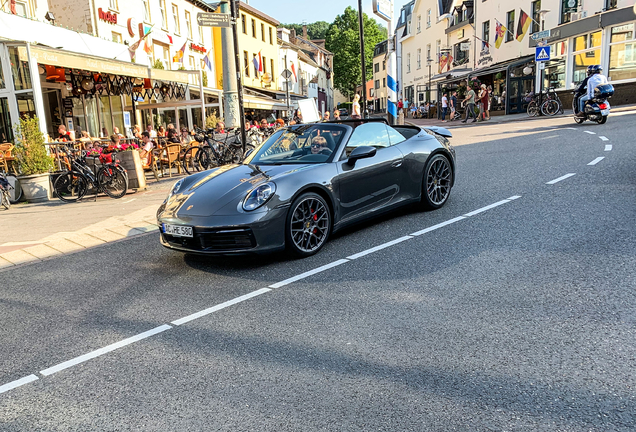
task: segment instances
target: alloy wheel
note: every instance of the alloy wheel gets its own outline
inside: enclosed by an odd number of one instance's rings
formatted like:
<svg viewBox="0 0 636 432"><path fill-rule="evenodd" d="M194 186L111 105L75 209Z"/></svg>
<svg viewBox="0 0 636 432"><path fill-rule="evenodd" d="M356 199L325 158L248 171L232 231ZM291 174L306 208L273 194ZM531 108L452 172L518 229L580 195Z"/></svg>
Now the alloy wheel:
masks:
<svg viewBox="0 0 636 432"><path fill-rule="evenodd" d="M308 254L313 253L320 249L325 242L328 236L330 227L330 217L329 210L323 201L313 197L307 197L299 202L293 210L290 223L290 236L296 248L303 253Z"/></svg>
<svg viewBox="0 0 636 432"><path fill-rule="evenodd" d="M451 188L452 174L450 165L447 159L442 156L434 158L429 167L426 177L426 192L430 203L436 206L441 206L448 198Z"/></svg>

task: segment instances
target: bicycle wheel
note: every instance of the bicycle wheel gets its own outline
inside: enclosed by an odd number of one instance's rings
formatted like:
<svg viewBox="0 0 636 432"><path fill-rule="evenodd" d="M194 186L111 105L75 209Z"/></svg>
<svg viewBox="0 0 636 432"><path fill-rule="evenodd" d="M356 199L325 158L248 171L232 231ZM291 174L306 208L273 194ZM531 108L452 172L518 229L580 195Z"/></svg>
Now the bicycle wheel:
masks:
<svg viewBox="0 0 636 432"><path fill-rule="evenodd" d="M184 153L182 157L182 166L187 174L192 174L209 168L212 164L212 150L206 146L190 146Z"/></svg>
<svg viewBox="0 0 636 432"><path fill-rule="evenodd" d="M73 171L74 172L67 172L59 175L54 184L54 192L59 199L65 202L75 202L83 197L86 193L88 189L88 182L85 177L81 173Z"/></svg>
<svg viewBox="0 0 636 432"><path fill-rule="evenodd" d="M532 100L528 105L527 108L527 112L528 116L533 117L538 115L539 113L538 105L537 105L536 101Z"/></svg>
<svg viewBox="0 0 636 432"><path fill-rule="evenodd" d="M9 197L9 192L4 190L2 190L0 191L1 197L1 203L3 207L7 210L9 210L11 206L11 203Z"/></svg>
<svg viewBox="0 0 636 432"><path fill-rule="evenodd" d="M122 197L126 194L128 187L128 179L126 174L118 167L110 165L106 165L101 167L98 171L97 178L98 187L106 193L109 197L117 199Z"/></svg>
<svg viewBox="0 0 636 432"><path fill-rule="evenodd" d="M557 114L559 110L559 104L554 100L549 100L545 102L544 102L542 106L541 107L542 114L546 116L553 116Z"/></svg>
<svg viewBox="0 0 636 432"><path fill-rule="evenodd" d="M227 149L224 156L225 156L224 161L227 164L238 164L242 161L243 157L243 151L242 147L234 145L230 145Z"/></svg>

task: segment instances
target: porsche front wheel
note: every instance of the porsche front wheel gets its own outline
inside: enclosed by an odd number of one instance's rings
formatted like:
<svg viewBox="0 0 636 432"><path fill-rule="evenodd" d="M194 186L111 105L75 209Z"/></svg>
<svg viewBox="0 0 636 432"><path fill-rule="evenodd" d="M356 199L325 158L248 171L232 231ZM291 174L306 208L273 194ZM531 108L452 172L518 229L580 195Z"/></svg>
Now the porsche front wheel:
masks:
<svg viewBox="0 0 636 432"><path fill-rule="evenodd" d="M287 218L286 229L286 244L288 249L294 254L301 257L307 257L316 254L325 244L329 236L331 229L331 215L329 207L326 202L320 195L313 193L307 193L298 197L292 204Z"/></svg>
<svg viewBox="0 0 636 432"><path fill-rule="evenodd" d="M423 181L423 188L421 202L422 206L426 209L437 209L443 206L448 199L450 195L453 176L452 167L446 156L438 154L429 159L424 172Z"/></svg>

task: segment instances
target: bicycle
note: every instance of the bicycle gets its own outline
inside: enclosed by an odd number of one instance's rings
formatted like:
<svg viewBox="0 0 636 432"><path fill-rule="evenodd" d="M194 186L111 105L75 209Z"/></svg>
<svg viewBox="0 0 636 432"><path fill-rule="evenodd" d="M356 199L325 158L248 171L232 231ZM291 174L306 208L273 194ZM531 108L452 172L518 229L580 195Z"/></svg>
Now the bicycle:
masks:
<svg viewBox="0 0 636 432"><path fill-rule="evenodd" d="M11 192L14 188L8 180L4 173L0 172L0 203L6 210L10 209L12 203L11 196ZM19 198L15 200L16 202Z"/></svg>
<svg viewBox="0 0 636 432"><path fill-rule="evenodd" d="M559 113L564 114L563 105L556 92L553 87L546 90L546 96L547 100L542 104L541 109L542 114L546 116L553 116Z"/></svg>
<svg viewBox="0 0 636 432"><path fill-rule="evenodd" d="M225 134L225 139L222 141L214 138L214 130L211 129L206 132L198 128L194 137L198 144L188 147L183 153L181 159L181 163L187 174L190 174L218 166L240 163L243 159L243 148L240 138L240 130L236 129ZM253 150L255 145L247 143L246 150Z"/></svg>
<svg viewBox="0 0 636 432"><path fill-rule="evenodd" d="M74 151L62 146L66 158L65 162L67 170L59 174L54 183L53 188L56 195L59 199L65 202L75 202L84 197L91 187L95 192L95 199L100 192L103 192L110 197L116 199L124 196L128 188L128 176L126 170L121 166L117 160L109 162L103 155L99 157L102 165L95 174L85 161L86 155L86 151Z"/></svg>

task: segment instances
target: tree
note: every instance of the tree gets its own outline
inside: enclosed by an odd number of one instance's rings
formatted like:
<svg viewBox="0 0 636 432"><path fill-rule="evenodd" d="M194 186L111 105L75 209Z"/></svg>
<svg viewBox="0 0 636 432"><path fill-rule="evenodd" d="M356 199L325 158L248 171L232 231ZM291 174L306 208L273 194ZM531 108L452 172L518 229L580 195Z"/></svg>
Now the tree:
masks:
<svg viewBox="0 0 636 432"><path fill-rule="evenodd" d="M344 95L350 98L355 94L356 86L362 84L358 12L350 6L344 10L343 15L338 15L327 31L325 47L334 54L333 62L334 80L334 86ZM387 38L387 30L365 14L363 14L364 48L366 75L365 83L373 75L373 52L375 45L381 42Z"/></svg>
<svg viewBox="0 0 636 432"><path fill-rule="evenodd" d="M327 30L328 30L330 24L324 21L318 21L314 23L307 24L308 39L325 39ZM281 28L282 27L289 29L294 29L297 35L302 37L303 31L303 24L281 24Z"/></svg>

